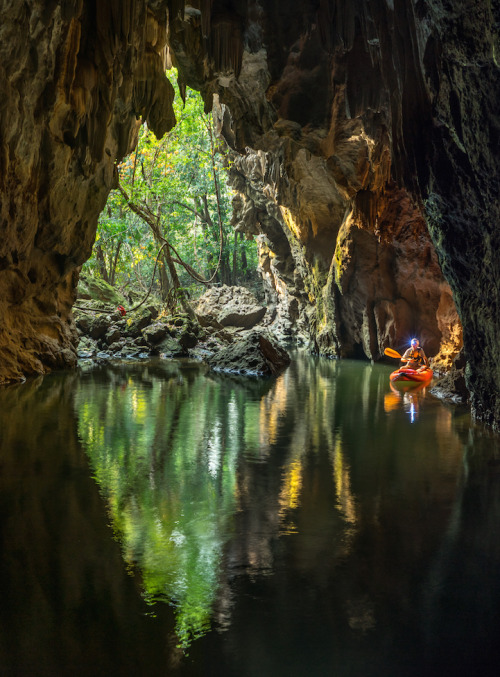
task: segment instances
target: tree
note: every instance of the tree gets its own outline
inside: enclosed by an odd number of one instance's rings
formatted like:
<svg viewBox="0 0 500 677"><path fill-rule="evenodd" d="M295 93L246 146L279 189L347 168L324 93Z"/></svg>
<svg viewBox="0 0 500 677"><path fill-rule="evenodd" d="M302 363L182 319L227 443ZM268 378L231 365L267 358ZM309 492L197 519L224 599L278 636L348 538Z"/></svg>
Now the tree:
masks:
<svg viewBox="0 0 500 677"><path fill-rule="evenodd" d="M141 127L137 149L118 166L119 188L111 193L105 211L101 216L94 254L88 267L113 285L119 277L126 284L134 275L139 281L151 273L156 255L161 248L159 267L160 288L163 299L172 305L178 301L189 311L186 288L212 281L233 284L246 272L249 258L256 263L255 245L244 240L230 225L232 195L227 182L227 160L223 143L216 137L212 115L204 113L202 101L198 93L188 89L183 105L178 89L174 106L178 125L158 141L145 124Z"/></svg>

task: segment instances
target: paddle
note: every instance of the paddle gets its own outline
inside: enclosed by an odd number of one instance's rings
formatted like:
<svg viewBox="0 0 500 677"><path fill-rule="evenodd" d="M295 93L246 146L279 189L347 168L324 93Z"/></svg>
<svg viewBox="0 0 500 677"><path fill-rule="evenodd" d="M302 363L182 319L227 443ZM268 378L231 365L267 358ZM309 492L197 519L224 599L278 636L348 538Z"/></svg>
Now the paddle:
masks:
<svg viewBox="0 0 500 677"><path fill-rule="evenodd" d="M388 347L386 349L385 347L384 354L387 356L394 358L399 359L402 357L400 353L395 350Z"/></svg>

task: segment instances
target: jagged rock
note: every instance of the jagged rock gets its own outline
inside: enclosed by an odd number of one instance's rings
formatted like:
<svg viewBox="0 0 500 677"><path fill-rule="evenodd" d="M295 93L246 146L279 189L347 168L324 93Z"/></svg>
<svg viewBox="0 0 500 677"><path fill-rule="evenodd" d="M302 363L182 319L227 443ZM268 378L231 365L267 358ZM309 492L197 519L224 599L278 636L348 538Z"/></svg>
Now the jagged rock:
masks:
<svg viewBox="0 0 500 677"><path fill-rule="evenodd" d="M166 325L158 322L147 327L143 331L143 335L146 340L149 344L155 344L159 343L163 339L164 339L168 332Z"/></svg>
<svg viewBox="0 0 500 677"><path fill-rule="evenodd" d="M116 355L122 358L132 358L140 356L141 351L140 347L129 345L124 345L121 349Z"/></svg>
<svg viewBox="0 0 500 677"><path fill-rule="evenodd" d="M219 317L220 324L224 327L233 326L248 329L252 328L262 320L266 312L266 308L257 306L251 307L241 307L238 303L234 306L230 306L224 311L220 312Z"/></svg>
<svg viewBox="0 0 500 677"><path fill-rule="evenodd" d="M110 346L121 338L121 333L120 331L117 327L113 326L108 329L105 335L105 339L106 343Z"/></svg>
<svg viewBox="0 0 500 677"><path fill-rule="evenodd" d="M110 316L104 315L98 315L90 321L90 325L88 333L92 339L96 340L100 339L105 336L109 329L110 325Z"/></svg>
<svg viewBox="0 0 500 677"><path fill-rule="evenodd" d="M254 295L247 288L224 286L210 288L196 303L195 310L198 320L202 326L223 327L234 326L249 329L261 321L266 313L266 308L258 304Z"/></svg>
<svg viewBox="0 0 500 677"><path fill-rule="evenodd" d="M156 350L160 353L159 354L165 357L176 357L185 355L186 351L180 343L181 342L177 339L169 336L156 346Z"/></svg>
<svg viewBox="0 0 500 677"><path fill-rule="evenodd" d="M123 349L125 345L125 341L122 339L120 339L115 342L111 343L109 346L109 351L112 353L117 353Z"/></svg>
<svg viewBox="0 0 500 677"><path fill-rule="evenodd" d="M249 375L277 375L290 364L290 358L287 352L271 338L258 333L252 333L251 335L209 356L206 361L214 370Z"/></svg>
<svg viewBox="0 0 500 677"><path fill-rule="evenodd" d="M198 338L194 332L188 330L184 332L179 336L179 342L182 347L186 350L192 348L196 346L198 342Z"/></svg>
<svg viewBox="0 0 500 677"><path fill-rule="evenodd" d="M146 328L151 322L153 318L152 313L150 309L146 309L139 314L133 315L131 322L128 324L127 329L128 334L133 337L137 337L141 336L142 330Z"/></svg>
<svg viewBox="0 0 500 677"><path fill-rule="evenodd" d="M463 350L455 360L450 370L433 385L430 392L435 396L443 399L460 403L465 403L469 401L469 393L466 384L465 372L466 366Z"/></svg>
<svg viewBox="0 0 500 677"><path fill-rule="evenodd" d="M90 331L92 319L89 315L83 315L76 319L76 325L79 330L84 334L88 334Z"/></svg>
<svg viewBox="0 0 500 677"><path fill-rule="evenodd" d="M97 353L97 349L96 342L87 336L82 336L78 344L78 349L77 354L80 359L86 359L90 358Z"/></svg>

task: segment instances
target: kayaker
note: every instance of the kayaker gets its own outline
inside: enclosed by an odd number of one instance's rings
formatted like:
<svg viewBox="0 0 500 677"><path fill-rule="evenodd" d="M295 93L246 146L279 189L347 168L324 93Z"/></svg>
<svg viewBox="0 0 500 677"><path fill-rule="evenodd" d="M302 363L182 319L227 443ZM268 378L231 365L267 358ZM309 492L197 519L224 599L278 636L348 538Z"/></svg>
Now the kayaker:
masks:
<svg viewBox="0 0 500 677"><path fill-rule="evenodd" d="M419 341L416 337L411 340L410 348L406 350L401 359L402 366L416 370L422 370L428 366L428 360L423 350L419 345Z"/></svg>

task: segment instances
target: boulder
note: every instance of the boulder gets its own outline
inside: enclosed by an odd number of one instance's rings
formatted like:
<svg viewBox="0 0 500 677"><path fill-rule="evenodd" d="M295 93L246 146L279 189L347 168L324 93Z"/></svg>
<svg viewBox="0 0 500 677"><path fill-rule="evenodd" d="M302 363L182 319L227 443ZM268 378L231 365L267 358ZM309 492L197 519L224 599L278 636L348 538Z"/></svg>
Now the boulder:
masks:
<svg viewBox="0 0 500 677"><path fill-rule="evenodd" d="M79 330L84 334L89 334L92 322L92 318L87 315L82 315L76 319L76 325Z"/></svg>
<svg viewBox="0 0 500 677"><path fill-rule="evenodd" d="M179 342L182 347L187 350L193 348L197 345L198 341L197 337L193 331L186 330L186 331L182 333L179 337Z"/></svg>
<svg viewBox="0 0 500 677"><path fill-rule="evenodd" d="M249 306L239 307L231 306L219 314L219 321L222 326L232 326L250 329L260 322L263 318L266 312L266 308L265 307L254 305L256 306Z"/></svg>
<svg viewBox="0 0 500 677"><path fill-rule="evenodd" d="M156 350L164 357L172 357L183 356L186 354L186 350L185 350L177 339L169 336L156 346Z"/></svg>
<svg viewBox="0 0 500 677"><path fill-rule="evenodd" d="M110 318L106 315L101 314L91 319L89 328L87 333L92 339L97 340L105 336L109 329L110 325Z"/></svg>
<svg viewBox="0 0 500 677"><path fill-rule="evenodd" d="M223 286L209 289L198 301L195 306L195 311L201 326L211 326L216 328L232 326L250 329L260 322L266 313L266 308L258 303L251 291L242 287Z"/></svg>
<svg viewBox="0 0 500 677"><path fill-rule="evenodd" d="M160 342L168 333L167 327L163 324L158 322L146 327L143 331L143 335L146 341L150 344L156 344Z"/></svg>
<svg viewBox="0 0 500 677"><path fill-rule="evenodd" d="M277 375L290 364L290 355L275 340L268 336L255 332L243 339L238 341L206 358L207 363L213 370L249 375L264 376Z"/></svg>
<svg viewBox="0 0 500 677"><path fill-rule="evenodd" d="M81 273L80 275L77 293L79 299L94 300L109 304L115 307L125 303L124 296L115 290L116 289L101 279L95 278Z"/></svg>
<svg viewBox="0 0 500 677"><path fill-rule="evenodd" d="M133 337L140 337L142 330L150 324L153 318L152 311L148 308L140 313L133 317L128 326L128 334Z"/></svg>
<svg viewBox="0 0 500 677"><path fill-rule="evenodd" d="M95 342L90 337L86 336L82 336L78 344L77 355L79 359L87 359L93 357L97 352L97 347Z"/></svg>
<svg viewBox="0 0 500 677"><path fill-rule="evenodd" d="M119 329L115 326L111 326L105 335L105 340L109 347L110 345L118 341L121 337L121 333Z"/></svg>

